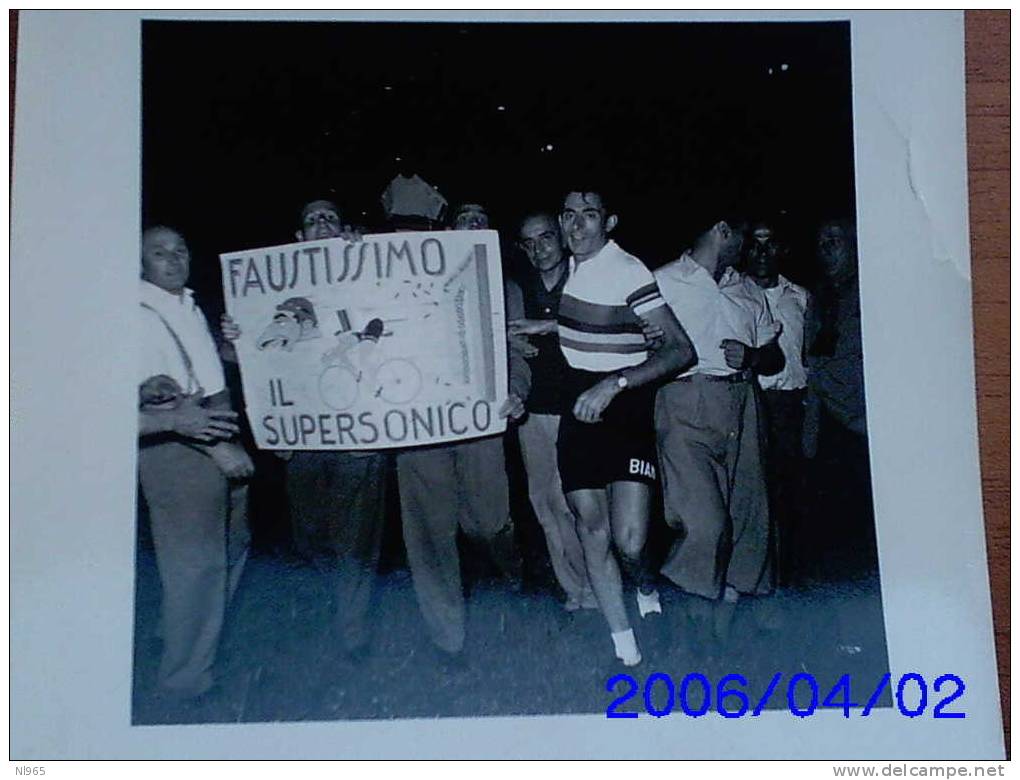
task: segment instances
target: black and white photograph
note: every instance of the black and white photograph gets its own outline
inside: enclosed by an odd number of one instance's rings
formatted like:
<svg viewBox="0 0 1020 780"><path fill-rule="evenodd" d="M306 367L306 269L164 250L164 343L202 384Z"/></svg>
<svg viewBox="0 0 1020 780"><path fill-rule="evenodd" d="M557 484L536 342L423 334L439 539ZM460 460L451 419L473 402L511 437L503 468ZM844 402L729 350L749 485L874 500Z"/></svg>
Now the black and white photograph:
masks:
<svg viewBox="0 0 1020 780"><path fill-rule="evenodd" d="M814 758L995 753L1002 749L977 462L963 115L962 13L203 12L22 13L12 203L14 426L12 577L12 752L73 758ZM75 259L60 273L43 272L52 256Z"/></svg>
<svg viewBox="0 0 1020 780"><path fill-rule="evenodd" d="M857 275L849 23L354 23L145 21L142 25L142 286L144 368L140 377L139 511L133 719L140 724L593 713L607 710L606 681L618 673L735 674L766 681L777 668L809 674L827 692L845 675L878 680L888 671L872 507ZM254 328L264 345L306 312L327 337L345 321L274 285L271 333L257 321L243 329L225 309L220 254L335 237L367 246L366 235L496 230L507 311L492 333L508 343L504 432L436 444L404 435L399 397L380 418L384 449L359 443L372 434L329 413L309 440L302 416L256 415L240 378L250 367L233 343ZM235 284L252 297L272 284L276 258L243 252ZM417 364L443 363L458 343L435 338L411 344ZM283 338L290 359L272 364L287 383L299 383L301 345ZM346 315L358 302L354 261L332 308ZM406 294L383 321L397 330L419 305ZM321 411L345 410L334 387Z"/></svg>

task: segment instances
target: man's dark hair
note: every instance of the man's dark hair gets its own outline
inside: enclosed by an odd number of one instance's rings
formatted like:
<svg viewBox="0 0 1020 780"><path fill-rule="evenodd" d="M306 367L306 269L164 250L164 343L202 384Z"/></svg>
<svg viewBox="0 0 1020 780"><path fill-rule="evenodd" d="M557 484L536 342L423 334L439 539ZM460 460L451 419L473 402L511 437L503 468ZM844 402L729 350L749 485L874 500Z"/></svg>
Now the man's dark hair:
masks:
<svg viewBox="0 0 1020 780"><path fill-rule="evenodd" d="M143 239L150 233L158 231L165 231L174 233L183 237L183 232L177 228L165 223L154 223L152 224L146 224L143 228L141 235Z"/></svg>
<svg viewBox="0 0 1020 780"><path fill-rule="evenodd" d="M602 208L607 217L615 213L612 209L612 205L613 201L607 188L590 182L586 182L582 180L579 184L565 188L557 214L562 212L562 205L568 195L572 193L580 193L582 197L590 195L598 195Z"/></svg>
<svg viewBox="0 0 1020 780"><path fill-rule="evenodd" d="M751 222L745 215L734 212L726 212L715 222L725 222L732 230L747 233L751 227Z"/></svg>
<svg viewBox="0 0 1020 780"><path fill-rule="evenodd" d="M167 232L172 233L180 237L187 243L187 240L182 230L168 225L164 223L156 223L147 225L143 229L140 238L140 250L144 243L146 237L155 232Z"/></svg>
<svg viewBox="0 0 1020 780"><path fill-rule="evenodd" d="M492 217L487 206L479 200L464 200L459 202L449 213L446 220L447 226L452 228L461 214L473 211L480 211L485 214L490 223L490 228L492 225Z"/></svg>
<svg viewBox="0 0 1020 780"><path fill-rule="evenodd" d="M558 227L557 218L558 210L552 209L537 209L525 213L518 221L517 225L518 235L525 222L533 219L542 218L550 220L553 225Z"/></svg>
<svg viewBox="0 0 1020 780"><path fill-rule="evenodd" d="M724 221L732 230L745 234L749 232L751 224L747 217L738 209L730 207L716 208L707 207L690 216L685 221L688 227L685 231L687 245L692 246L706 233L719 223Z"/></svg>
<svg viewBox="0 0 1020 780"><path fill-rule="evenodd" d="M488 214L488 208L482 203L480 199L465 199L456 203L455 207L451 211L450 216L453 220L463 212L470 211L480 210Z"/></svg>
<svg viewBox="0 0 1020 780"><path fill-rule="evenodd" d="M749 220L750 229L753 230L760 228L767 228L775 234L780 232L780 219L770 214L756 213L753 218Z"/></svg>
<svg viewBox="0 0 1020 780"><path fill-rule="evenodd" d="M751 257L761 252L771 252L776 259L778 270L782 271L788 260L789 252L786 244L774 235L766 242L760 243L751 237L744 241L738 268L744 272L748 269Z"/></svg>
<svg viewBox="0 0 1020 780"><path fill-rule="evenodd" d="M818 224L816 231L816 236L824 227L831 226L841 228L856 257L857 247L857 233L856 224L853 218L842 216L834 216L821 220Z"/></svg>

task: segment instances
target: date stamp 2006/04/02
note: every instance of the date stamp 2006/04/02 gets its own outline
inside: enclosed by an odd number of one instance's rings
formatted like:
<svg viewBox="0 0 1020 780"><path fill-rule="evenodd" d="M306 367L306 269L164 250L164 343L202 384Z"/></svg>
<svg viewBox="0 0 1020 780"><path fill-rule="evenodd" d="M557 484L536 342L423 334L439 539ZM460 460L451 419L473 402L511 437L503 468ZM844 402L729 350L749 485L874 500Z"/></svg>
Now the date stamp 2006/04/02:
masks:
<svg viewBox="0 0 1020 780"><path fill-rule="evenodd" d="M875 685L864 686L868 698L854 701L851 674L843 674L831 688L823 691L812 673L796 673L784 679L783 673L776 672L766 686L752 686L742 674L725 674L714 685L705 674L690 672L677 682L668 673L656 672L646 676L643 687L630 674L616 674L606 681L606 691L617 696L607 705L606 718L634 719L641 714L630 702L643 697L644 713L659 718L674 714L697 718L713 711L724 718L758 717L772 700L774 708L782 709L799 718L809 718L821 709L840 709L844 717L868 717L886 690L891 692L896 710L905 717L916 718L927 714L936 719L958 719L967 717L958 704L966 689L963 679L953 674L941 674L929 684L922 675L912 672L904 674L894 681L890 673L884 674Z"/></svg>

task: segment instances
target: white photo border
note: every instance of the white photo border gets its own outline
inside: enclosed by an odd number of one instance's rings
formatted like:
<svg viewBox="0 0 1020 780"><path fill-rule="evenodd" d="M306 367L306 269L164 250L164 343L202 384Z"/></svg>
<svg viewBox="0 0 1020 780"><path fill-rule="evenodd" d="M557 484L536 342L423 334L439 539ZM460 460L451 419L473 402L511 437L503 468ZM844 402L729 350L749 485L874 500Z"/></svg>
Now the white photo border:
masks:
<svg viewBox="0 0 1020 780"><path fill-rule="evenodd" d="M137 254L140 206L140 71L142 19L252 19L256 14L236 12L22 12L19 21L11 244L12 318L11 703L10 752L16 759L101 758L582 758L1002 758L1003 750L979 477L967 209L962 12L597 13L507 12L485 14L484 20L808 21L851 20L854 124L865 372L882 593L891 672L919 672L928 681L948 671L965 680L964 720L907 719L893 708L846 720L835 710L800 719L778 711L735 721L718 717L608 720L603 715L266 724L131 726L136 427L134 382L117 382L135 366L136 278L124 263ZM475 20L470 12L258 13L275 20Z"/></svg>

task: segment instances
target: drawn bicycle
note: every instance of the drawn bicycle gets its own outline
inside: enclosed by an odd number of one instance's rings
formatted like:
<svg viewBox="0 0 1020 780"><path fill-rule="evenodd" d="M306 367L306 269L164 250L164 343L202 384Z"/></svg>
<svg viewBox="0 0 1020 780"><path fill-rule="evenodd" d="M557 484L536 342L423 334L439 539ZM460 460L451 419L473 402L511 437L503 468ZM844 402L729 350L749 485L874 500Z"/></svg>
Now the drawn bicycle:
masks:
<svg viewBox="0 0 1020 780"><path fill-rule="evenodd" d="M400 357L384 359L379 350L379 341L392 333L386 331L382 319L371 319L362 331L344 329L334 334L338 339L335 345L322 355L323 370L319 378L319 393L325 404L337 411L343 411L354 405L365 391L389 404L406 404L418 397L423 381L421 372L413 361ZM345 312L340 322L345 325Z"/></svg>
<svg viewBox="0 0 1020 780"><path fill-rule="evenodd" d="M319 376L319 392L324 402L335 411L345 411L355 404L364 392L389 404L406 404L415 399L420 392L423 380L420 369L410 360L403 358L391 358L381 362L376 366L357 368L349 362L328 364Z"/></svg>
<svg viewBox="0 0 1020 780"><path fill-rule="evenodd" d="M355 405L364 387L372 396L390 404L405 404L417 397L422 385L422 375L417 366L409 360L402 358L393 358L380 363L375 371L357 371L345 366L335 365L325 368L319 378L319 388L322 399L331 408L337 411L343 411Z"/></svg>

